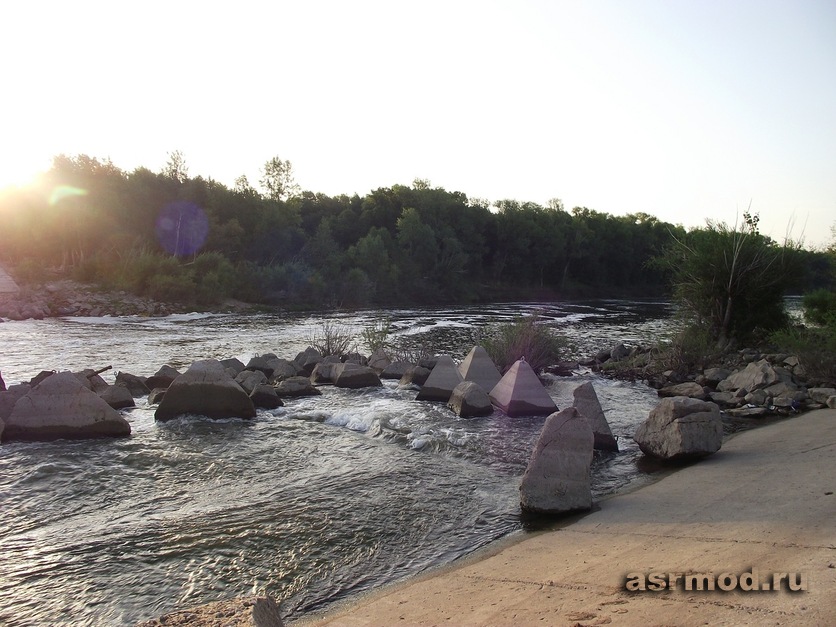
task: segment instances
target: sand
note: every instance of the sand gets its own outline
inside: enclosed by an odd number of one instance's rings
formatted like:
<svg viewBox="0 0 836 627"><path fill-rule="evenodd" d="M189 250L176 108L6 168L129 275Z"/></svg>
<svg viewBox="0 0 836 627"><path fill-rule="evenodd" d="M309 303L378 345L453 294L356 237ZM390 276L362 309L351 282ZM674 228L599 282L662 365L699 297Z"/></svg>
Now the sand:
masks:
<svg viewBox="0 0 836 627"><path fill-rule="evenodd" d="M318 615L309 615L290 622L294 625L660 625L836 625L836 410L819 410L730 437L718 453L633 492L606 499L596 505L596 510L550 531L519 535L442 569L383 588ZM784 587L779 591L686 591L680 579L674 589L627 592L625 582L639 583L641 575L699 573L712 574L712 582L721 574L758 576L758 587L772 583L772 572L798 574L789 580L795 585L803 584L806 590L791 592ZM718 583L729 587L729 576Z"/></svg>

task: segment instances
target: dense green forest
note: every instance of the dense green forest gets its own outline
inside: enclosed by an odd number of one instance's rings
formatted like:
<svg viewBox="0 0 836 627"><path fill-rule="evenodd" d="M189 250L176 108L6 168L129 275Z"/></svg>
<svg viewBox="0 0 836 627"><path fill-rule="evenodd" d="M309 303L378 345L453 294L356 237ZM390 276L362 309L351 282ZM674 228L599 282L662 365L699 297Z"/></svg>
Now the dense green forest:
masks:
<svg viewBox="0 0 836 627"><path fill-rule="evenodd" d="M654 261L675 241L687 236L684 229L643 213L615 217L580 206L567 211L556 198L544 206L510 199L491 203L432 186L426 181L377 189L364 196L333 196L297 189L290 162L275 158L265 163L258 190L243 176L231 188L211 179L190 176L182 155L176 151L159 174L142 167L127 173L109 161L84 156L57 156L50 171L32 187L8 189L0 197L0 257L23 281L38 281L59 270L71 277L164 300L213 305L226 298L286 307L355 307L371 305L462 303L520 298L550 299L559 297L660 295L668 290L668 268ZM802 271L789 289L799 293L831 282L827 254L794 248Z"/></svg>

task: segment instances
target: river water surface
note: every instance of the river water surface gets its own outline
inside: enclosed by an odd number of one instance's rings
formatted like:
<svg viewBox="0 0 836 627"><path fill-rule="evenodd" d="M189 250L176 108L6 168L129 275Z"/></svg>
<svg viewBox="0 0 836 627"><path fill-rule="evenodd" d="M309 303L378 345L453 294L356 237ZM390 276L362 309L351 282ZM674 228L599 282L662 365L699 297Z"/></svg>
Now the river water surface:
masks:
<svg viewBox="0 0 836 627"><path fill-rule="evenodd" d="M128 625L171 611L215 600L266 591L283 602L283 613L294 617L359 592L456 559L500 537L526 531L519 512L518 484L545 417L508 417L497 411L485 418L461 420L441 404L414 401L416 392L387 381L382 388L357 391L323 387L323 396L288 400L277 411L259 411L257 419L213 421L193 415L158 424L144 398L125 414L133 430L129 439L0 444L0 625ZM560 304L508 304L450 309L379 311L308 315L183 315L160 318L73 318L0 323L0 369L7 384L25 381L44 369L114 368L103 376L112 382L116 370L149 376L166 362L182 370L196 359L237 357L246 363L253 355L271 352L291 360L330 319L357 332L389 317L395 338L430 345L460 361L490 325L532 312L566 338L576 354L584 355L620 342L635 344L657 340L669 329L671 310L666 302L598 301ZM595 457L592 493L597 498L648 478L638 469L641 453L629 437L658 400L654 391L642 385L603 379L591 373L547 380L547 388L560 408L571 405L574 387L592 381L622 451Z"/></svg>

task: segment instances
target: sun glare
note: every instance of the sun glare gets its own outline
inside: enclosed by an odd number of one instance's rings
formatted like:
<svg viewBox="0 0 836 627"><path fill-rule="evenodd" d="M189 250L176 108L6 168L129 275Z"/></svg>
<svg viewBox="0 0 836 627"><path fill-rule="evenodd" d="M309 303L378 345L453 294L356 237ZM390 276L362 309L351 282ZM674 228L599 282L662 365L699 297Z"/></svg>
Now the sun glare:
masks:
<svg viewBox="0 0 836 627"><path fill-rule="evenodd" d="M0 190L5 190L9 188L22 187L26 187L34 183L40 173L44 169L32 164L33 163L17 161L11 156L2 156L0 159Z"/></svg>

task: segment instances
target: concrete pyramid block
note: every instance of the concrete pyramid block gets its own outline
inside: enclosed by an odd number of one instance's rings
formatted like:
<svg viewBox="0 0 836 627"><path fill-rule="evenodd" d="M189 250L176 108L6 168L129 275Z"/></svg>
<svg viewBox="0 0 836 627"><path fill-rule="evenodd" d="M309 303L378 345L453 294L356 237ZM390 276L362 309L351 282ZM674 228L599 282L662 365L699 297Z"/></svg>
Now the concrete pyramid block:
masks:
<svg viewBox="0 0 836 627"><path fill-rule="evenodd" d="M613 435L593 386L591 382L586 382L574 389L574 406L588 422L594 435L594 448L598 450L618 452L617 442Z"/></svg>
<svg viewBox="0 0 836 627"><path fill-rule="evenodd" d="M458 369L464 380L476 383L482 388L487 391L492 390L501 379L501 375L499 371L484 348L480 346L474 346L470 352L460 365Z"/></svg>
<svg viewBox="0 0 836 627"><path fill-rule="evenodd" d="M509 416L532 415L546 415L558 411L557 406L531 367L525 360L521 359L516 362L489 393L492 403Z"/></svg>
<svg viewBox="0 0 836 627"><path fill-rule="evenodd" d="M462 376L450 356L446 355L439 357L429 376L425 382L415 400L426 400L447 402L450 398L457 385L463 381Z"/></svg>

